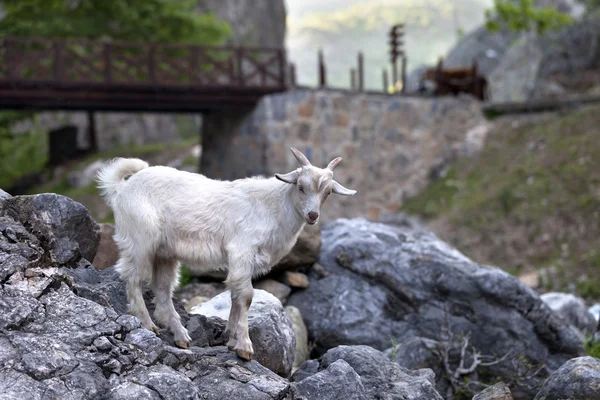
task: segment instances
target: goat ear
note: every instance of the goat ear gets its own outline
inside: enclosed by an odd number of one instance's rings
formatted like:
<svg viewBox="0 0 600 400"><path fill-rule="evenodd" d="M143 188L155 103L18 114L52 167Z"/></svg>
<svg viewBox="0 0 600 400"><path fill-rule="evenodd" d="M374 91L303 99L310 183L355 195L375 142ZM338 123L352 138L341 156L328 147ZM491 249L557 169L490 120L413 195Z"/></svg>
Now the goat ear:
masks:
<svg viewBox="0 0 600 400"><path fill-rule="evenodd" d="M286 183L293 184L297 183L297 181L299 176L299 172L300 171L296 170L286 174L280 174L276 173L275 176L278 179Z"/></svg>
<svg viewBox="0 0 600 400"><path fill-rule="evenodd" d="M300 164L301 166L306 167L311 166L311 164L304 154L295 148L290 148L290 149L297 160Z"/></svg>
<svg viewBox="0 0 600 400"><path fill-rule="evenodd" d="M355 190L351 190L346 188L334 180L333 183L333 193L344 196L352 196L357 193L356 192Z"/></svg>
<svg viewBox="0 0 600 400"><path fill-rule="evenodd" d="M334 159L328 164L327 169L331 170L332 171L335 169L342 160L342 158L340 157L338 157Z"/></svg>

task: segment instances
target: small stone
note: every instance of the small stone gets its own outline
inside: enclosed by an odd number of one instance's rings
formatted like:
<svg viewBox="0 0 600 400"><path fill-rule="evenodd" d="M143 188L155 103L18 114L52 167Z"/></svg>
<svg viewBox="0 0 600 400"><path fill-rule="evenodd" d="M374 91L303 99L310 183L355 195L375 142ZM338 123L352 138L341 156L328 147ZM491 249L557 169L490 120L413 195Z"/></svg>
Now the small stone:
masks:
<svg viewBox="0 0 600 400"><path fill-rule="evenodd" d="M291 292L291 288L288 286L272 279L266 279L256 283L254 286L257 289L265 290L273 295L278 298L283 305L286 301Z"/></svg>
<svg viewBox="0 0 600 400"><path fill-rule="evenodd" d="M316 263L312 266L311 271L311 275L314 275L316 279L321 279L326 277L329 276L329 272L320 264Z"/></svg>
<svg viewBox="0 0 600 400"><path fill-rule="evenodd" d="M210 300L210 298L202 296L195 296L186 302L184 306L187 312L188 311L189 312L192 308L196 306L204 303Z"/></svg>
<svg viewBox="0 0 600 400"><path fill-rule="evenodd" d="M160 346L162 344L162 340L159 338L152 332L146 329L140 328L130 332L125 339L125 343L132 344L145 351L149 351L156 347Z"/></svg>
<svg viewBox="0 0 600 400"><path fill-rule="evenodd" d="M286 271L283 276L283 283L293 288L298 288L305 289L309 286L309 282L308 278L305 274L298 272Z"/></svg>
<svg viewBox="0 0 600 400"><path fill-rule="evenodd" d="M514 400L510 390L503 382L499 382L499 383L487 388L481 392L475 395L472 400Z"/></svg>
<svg viewBox="0 0 600 400"><path fill-rule="evenodd" d="M122 367L121 363L117 360L115 359L111 359L105 364L104 365L104 369L117 374L120 374Z"/></svg>
<svg viewBox="0 0 600 400"><path fill-rule="evenodd" d="M133 330L141 327L141 323L140 319L134 316L130 315L122 315L117 318L116 322L122 326L124 331L129 332Z"/></svg>
<svg viewBox="0 0 600 400"><path fill-rule="evenodd" d="M93 345L100 351L109 351L112 347L112 345L109 340L105 337L104 336L100 336L94 340Z"/></svg>
<svg viewBox="0 0 600 400"><path fill-rule="evenodd" d="M539 273L536 271L528 273L519 276L519 280L526 285L533 289L535 289L539 287L539 283L540 279Z"/></svg>
<svg viewBox="0 0 600 400"><path fill-rule="evenodd" d="M296 339L296 344L294 360L292 371L293 372L308 359L309 355L308 340L308 333L300 311L297 307L289 306L285 307L285 311L292 324L292 325Z"/></svg>

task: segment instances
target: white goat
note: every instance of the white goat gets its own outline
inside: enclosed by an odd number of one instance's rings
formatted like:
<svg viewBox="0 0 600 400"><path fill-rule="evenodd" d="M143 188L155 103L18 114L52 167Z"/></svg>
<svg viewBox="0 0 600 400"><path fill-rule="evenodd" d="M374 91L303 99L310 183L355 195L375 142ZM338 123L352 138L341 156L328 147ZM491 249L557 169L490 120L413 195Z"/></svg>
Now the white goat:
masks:
<svg viewBox="0 0 600 400"><path fill-rule="evenodd" d="M120 257L116 267L126 284L130 312L140 318L145 328L158 333L142 298L141 284L144 279L151 280L151 287L154 292L156 308L154 315L158 322L170 328L179 347L187 348L191 340L174 308L171 297L178 280L179 260L190 267L205 270L228 270L226 283L231 291L232 306L226 330L229 338L228 348L244 359L251 359L253 354L252 344L249 338L247 316L253 296L252 278L266 273L293 247L304 224L317 224L320 209L331 192L349 197L357 192L345 188L333 179L333 171L342 159L337 157L324 169L314 167L300 151L291 148L301 167L287 174L274 174L277 179L256 177L229 181L212 180L202 175L162 166L149 167L143 160L117 158L99 172L98 181L104 197L114 212L116 224L115 240L120 250Z"/></svg>

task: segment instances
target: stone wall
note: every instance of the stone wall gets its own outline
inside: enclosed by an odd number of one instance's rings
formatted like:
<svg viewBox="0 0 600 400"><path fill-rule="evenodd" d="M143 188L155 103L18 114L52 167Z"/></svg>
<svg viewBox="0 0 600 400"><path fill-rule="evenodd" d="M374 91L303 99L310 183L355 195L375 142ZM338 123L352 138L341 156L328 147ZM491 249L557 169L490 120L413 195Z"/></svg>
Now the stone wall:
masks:
<svg viewBox="0 0 600 400"><path fill-rule="evenodd" d="M323 216L327 218L362 216L377 218L387 211L393 212L398 209L404 199L415 194L426 186L433 174L438 174L448 162L457 157L469 154L481 148L487 132L487 124L482 116L480 103L470 97L417 98L329 91L298 90L265 97L252 112L246 111L235 114L210 114L204 118L202 173L215 178L230 179L259 174L270 176L277 172L287 172L298 167L297 163L288 148L293 146L304 152L314 165L323 167L337 155L345 159L336 170L335 177L342 184L359 192L353 197L331 196Z"/></svg>

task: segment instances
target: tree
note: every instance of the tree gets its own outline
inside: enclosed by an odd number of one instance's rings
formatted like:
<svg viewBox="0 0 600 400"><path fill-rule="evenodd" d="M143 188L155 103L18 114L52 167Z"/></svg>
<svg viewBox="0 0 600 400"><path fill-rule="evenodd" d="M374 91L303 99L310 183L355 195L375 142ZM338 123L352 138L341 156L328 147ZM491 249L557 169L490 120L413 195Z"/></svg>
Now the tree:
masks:
<svg viewBox="0 0 600 400"><path fill-rule="evenodd" d="M0 22L0 35L11 36L71 37L94 39L119 40L154 42L169 42L213 45L222 43L230 34L230 28L227 23L218 20L210 14L199 14L194 11L195 0L0 0L0 6L4 12L4 16Z"/></svg>
<svg viewBox="0 0 600 400"><path fill-rule="evenodd" d="M568 25L573 22L572 18L567 14L560 12L554 8L546 7L535 8L534 0L494 0L494 5L492 9L486 10L486 27L491 32L497 32L504 23L510 30L518 32L524 32L534 31L541 35L545 34L548 30L556 30Z"/></svg>

